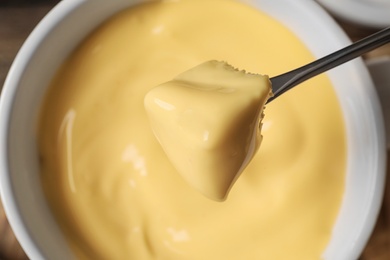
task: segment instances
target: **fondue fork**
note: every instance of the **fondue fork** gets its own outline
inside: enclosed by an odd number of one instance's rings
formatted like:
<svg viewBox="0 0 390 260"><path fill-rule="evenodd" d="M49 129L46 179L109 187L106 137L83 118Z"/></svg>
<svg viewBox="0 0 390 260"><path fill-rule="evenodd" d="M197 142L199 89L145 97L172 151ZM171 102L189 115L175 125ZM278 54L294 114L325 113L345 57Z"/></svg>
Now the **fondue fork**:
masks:
<svg viewBox="0 0 390 260"><path fill-rule="evenodd" d="M315 76L342 64L347 62L383 45L390 42L390 27L382 30L358 41L344 48L339 50L313 62L283 74L270 78L272 85L273 96L268 99L267 103L268 103L279 96L295 86Z"/></svg>

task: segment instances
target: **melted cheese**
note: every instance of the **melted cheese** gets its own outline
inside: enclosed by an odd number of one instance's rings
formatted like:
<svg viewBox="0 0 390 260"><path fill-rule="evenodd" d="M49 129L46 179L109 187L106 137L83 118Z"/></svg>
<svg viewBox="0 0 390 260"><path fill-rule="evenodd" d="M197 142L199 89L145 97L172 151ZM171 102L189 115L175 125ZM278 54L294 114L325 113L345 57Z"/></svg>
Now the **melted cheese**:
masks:
<svg viewBox="0 0 390 260"><path fill-rule="evenodd" d="M229 190L239 175L245 168L253 157L261 142L261 120L263 116L263 108L271 93L271 85L267 76L251 74L236 69L224 62L208 61L176 76L173 80L160 85L148 92L145 98L145 107L149 115L153 131L173 165L189 184L211 199L220 201L225 199Z"/></svg>
<svg viewBox="0 0 390 260"><path fill-rule="evenodd" d="M313 57L301 42L285 27L261 12L234 1L224 0L181 0L147 3L124 11L110 19L88 37L67 60L54 79L44 105L39 132L39 146L42 165L42 184L50 206L69 243L79 258L100 259L298 259L319 259L331 236L333 226L341 203L344 187L346 153L343 121L338 103L329 80L323 75L304 83L267 105L262 131L263 138L261 147L230 191L228 199L221 203L210 200L188 185L174 168L152 132L144 106L144 97L152 88L201 63L210 60L223 60L252 72L263 72L273 76L312 61Z"/></svg>

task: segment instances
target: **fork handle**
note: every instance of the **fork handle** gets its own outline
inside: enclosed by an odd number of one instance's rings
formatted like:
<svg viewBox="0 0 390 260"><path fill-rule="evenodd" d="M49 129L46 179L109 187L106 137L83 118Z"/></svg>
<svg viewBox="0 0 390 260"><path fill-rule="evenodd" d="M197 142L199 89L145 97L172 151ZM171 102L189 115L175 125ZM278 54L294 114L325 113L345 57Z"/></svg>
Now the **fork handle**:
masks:
<svg viewBox="0 0 390 260"><path fill-rule="evenodd" d="M283 74L271 78L270 80L272 84L273 97L269 98L267 102L268 103L293 87L305 81L306 80L333 68L341 64L345 63L385 44L390 42L390 27L382 30L358 41L344 48L339 50L313 62Z"/></svg>

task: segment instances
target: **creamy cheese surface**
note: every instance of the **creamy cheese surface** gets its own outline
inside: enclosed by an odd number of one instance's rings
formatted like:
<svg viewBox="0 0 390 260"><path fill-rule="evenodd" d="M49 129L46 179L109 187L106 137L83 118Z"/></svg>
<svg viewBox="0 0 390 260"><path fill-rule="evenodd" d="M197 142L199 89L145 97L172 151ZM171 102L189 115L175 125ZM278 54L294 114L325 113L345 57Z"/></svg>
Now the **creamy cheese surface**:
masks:
<svg viewBox="0 0 390 260"><path fill-rule="evenodd" d="M144 102L153 131L173 165L189 184L211 199L221 201L225 199L230 188L254 156L261 142L261 120L263 116L263 107L272 93L269 77L238 70L225 62L215 61L203 63L177 76L172 80L155 87L146 94Z"/></svg>
<svg viewBox="0 0 390 260"><path fill-rule="evenodd" d="M266 73L272 77L311 61L313 57L301 42L285 27L261 12L245 5L229 0L178 0L156 2L135 6L116 15L91 34L75 51L64 64L53 81L43 106L38 138L42 168L42 184L49 204L72 249L80 259L233 259L319 259L329 240L341 203L344 187L346 156L344 127L338 102L328 79L324 74L302 84L267 105L266 116L263 120L261 147L245 170L241 173L225 202L216 202L207 198L189 185L173 166L153 134L144 106L145 95L154 87L172 79L177 75L209 60L223 60L254 73Z"/></svg>

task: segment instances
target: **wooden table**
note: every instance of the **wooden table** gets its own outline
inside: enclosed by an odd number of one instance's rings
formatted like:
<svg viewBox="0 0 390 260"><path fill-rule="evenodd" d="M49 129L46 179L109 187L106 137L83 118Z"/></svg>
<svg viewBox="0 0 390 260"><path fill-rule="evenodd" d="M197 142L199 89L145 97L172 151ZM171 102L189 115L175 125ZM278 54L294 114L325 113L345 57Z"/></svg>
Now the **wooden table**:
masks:
<svg viewBox="0 0 390 260"><path fill-rule="evenodd" d="M2 86L10 66L17 52L28 35L40 20L59 0L0 0L0 88ZM384 200L379 218L374 231L360 259L363 260L386 260L390 259L390 192L390 180L388 180ZM28 259L16 240L9 226L0 202L0 259ZM374 30L360 27L340 20L338 21L353 41L359 39L375 31ZM364 59L369 59L382 56L390 55L390 44L365 55ZM390 157L388 152L388 159ZM390 166L388 171L390 173Z"/></svg>

